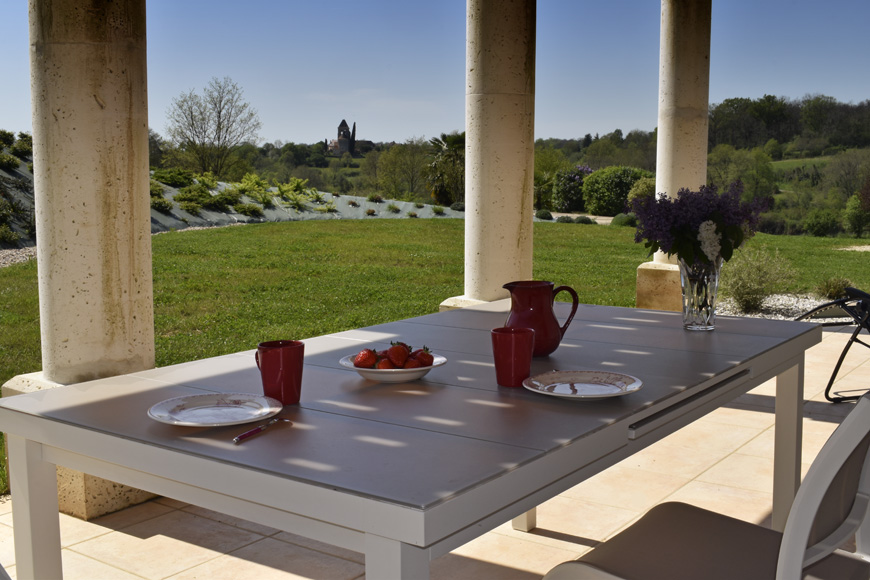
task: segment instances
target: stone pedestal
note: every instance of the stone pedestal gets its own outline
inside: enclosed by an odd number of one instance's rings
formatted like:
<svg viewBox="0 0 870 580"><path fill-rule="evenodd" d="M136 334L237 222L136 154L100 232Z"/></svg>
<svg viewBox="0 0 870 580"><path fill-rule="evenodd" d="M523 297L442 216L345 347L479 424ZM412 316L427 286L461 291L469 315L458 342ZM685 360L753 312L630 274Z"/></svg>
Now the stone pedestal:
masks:
<svg viewBox="0 0 870 580"><path fill-rule="evenodd" d="M63 513L85 520L89 520L148 500L158 496L151 493L63 467L58 465L57 470L58 498L59 510ZM5 397L34 392L63 385L45 379L40 372L15 376L2 386L2 396Z"/></svg>
<svg viewBox="0 0 870 580"><path fill-rule="evenodd" d="M637 267L636 308L673 311L682 311L682 299L679 268L676 264L649 262Z"/></svg>

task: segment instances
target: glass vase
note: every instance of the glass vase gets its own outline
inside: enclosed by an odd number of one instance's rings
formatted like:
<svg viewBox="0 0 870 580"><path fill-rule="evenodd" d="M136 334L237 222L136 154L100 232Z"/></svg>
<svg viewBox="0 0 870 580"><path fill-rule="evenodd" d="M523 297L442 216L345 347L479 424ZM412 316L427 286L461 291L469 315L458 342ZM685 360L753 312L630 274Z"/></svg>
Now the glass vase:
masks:
<svg viewBox="0 0 870 580"><path fill-rule="evenodd" d="M723 260L719 258L709 264L701 263L689 264L682 259L678 259L682 294L682 303L683 325L686 330L700 330L709 331L714 329L715 325L716 304L721 267Z"/></svg>

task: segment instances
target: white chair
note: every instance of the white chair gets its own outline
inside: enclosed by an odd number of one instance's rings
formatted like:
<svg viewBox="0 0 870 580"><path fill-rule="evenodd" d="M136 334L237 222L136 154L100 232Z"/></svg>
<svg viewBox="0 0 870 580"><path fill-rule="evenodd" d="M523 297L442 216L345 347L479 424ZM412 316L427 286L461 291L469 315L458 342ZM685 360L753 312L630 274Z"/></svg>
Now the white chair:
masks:
<svg viewBox="0 0 870 580"><path fill-rule="evenodd" d="M859 552L863 544L861 534L870 531L868 527L861 529L870 500L870 398L868 392L826 442L810 469L794 501L783 533L682 503L671 502L658 505L629 527L612 538L598 545L578 560L561 564L550 571L543 580L767 580L870 580L870 563L855 555L837 550L857 532Z"/></svg>

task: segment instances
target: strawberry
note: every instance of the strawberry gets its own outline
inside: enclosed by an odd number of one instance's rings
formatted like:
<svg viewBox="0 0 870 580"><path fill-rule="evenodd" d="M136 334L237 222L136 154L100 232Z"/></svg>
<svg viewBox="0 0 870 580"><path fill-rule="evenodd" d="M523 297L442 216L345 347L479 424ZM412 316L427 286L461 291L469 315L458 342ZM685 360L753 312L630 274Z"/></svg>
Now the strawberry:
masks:
<svg viewBox="0 0 870 580"><path fill-rule="evenodd" d="M415 368L419 368L423 366L418 359L413 357L409 357L406 361L402 368L406 369Z"/></svg>
<svg viewBox="0 0 870 580"><path fill-rule="evenodd" d="M385 358L378 361L376 365L376 369L393 369L397 368L391 361L389 358Z"/></svg>
<svg viewBox="0 0 870 580"><path fill-rule="evenodd" d="M423 348L415 350L411 355L414 358L420 361L422 367L431 366L434 362L434 357L426 346L423 346Z"/></svg>
<svg viewBox="0 0 870 580"><path fill-rule="evenodd" d="M353 361L354 366L360 368L374 368L377 362L377 353L371 349L364 349L357 354Z"/></svg>
<svg viewBox="0 0 870 580"><path fill-rule="evenodd" d="M410 355L410 348L405 343L399 342L391 342L392 346L387 351L387 358L394 364L396 368L402 368Z"/></svg>

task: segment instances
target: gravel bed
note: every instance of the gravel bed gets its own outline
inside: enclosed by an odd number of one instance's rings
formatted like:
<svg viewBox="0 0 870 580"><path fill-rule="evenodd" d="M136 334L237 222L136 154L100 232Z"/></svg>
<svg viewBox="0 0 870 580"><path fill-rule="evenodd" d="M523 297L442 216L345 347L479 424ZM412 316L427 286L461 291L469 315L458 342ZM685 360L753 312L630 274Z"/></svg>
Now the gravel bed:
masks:
<svg viewBox="0 0 870 580"><path fill-rule="evenodd" d="M36 257L36 247L26 247L28 248L0 250L0 268L8 266L17 263L25 262Z"/></svg>
<svg viewBox="0 0 870 580"><path fill-rule="evenodd" d="M792 320L798 316L816 307L830 301L807 295L777 294L766 298L759 312L747 314L740 312L733 299L727 298L720 301L716 309L718 315L725 315L744 316L784 320Z"/></svg>

